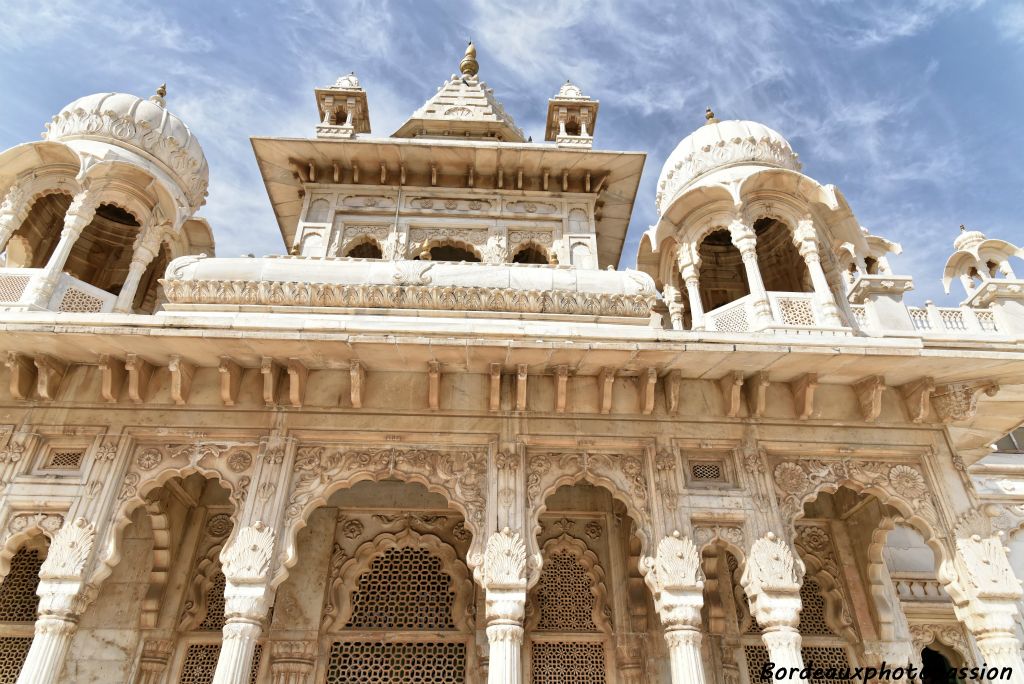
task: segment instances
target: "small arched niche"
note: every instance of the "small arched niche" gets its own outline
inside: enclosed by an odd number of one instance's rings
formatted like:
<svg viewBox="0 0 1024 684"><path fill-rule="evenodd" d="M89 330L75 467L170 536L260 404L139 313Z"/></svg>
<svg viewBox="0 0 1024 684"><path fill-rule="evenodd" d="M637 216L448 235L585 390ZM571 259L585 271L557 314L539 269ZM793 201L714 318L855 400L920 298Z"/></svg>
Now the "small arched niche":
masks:
<svg viewBox="0 0 1024 684"><path fill-rule="evenodd" d="M549 264L549 258L546 250L541 246L533 242L529 242L519 246L512 259L512 263L535 264Z"/></svg>
<svg viewBox="0 0 1024 684"><path fill-rule="evenodd" d="M756 236L756 249L758 264L766 291L789 292L812 292L812 286L806 265L793 242L791 229L780 221L770 218L760 218L752 225Z"/></svg>
<svg viewBox="0 0 1024 684"><path fill-rule="evenodd" d="M42 196L34 202L26 218L14 233L6 246L6 261L4 265L9 268L40 268L46 265L60 237L66 212L72 201L72 196L62 193L54 193Z"/></svg>
<svg viewBox="0 0 1024 684"><path fill-rule="evenodd" d="M349 258L370 259L383 259L383 253L379 243L372 237L365 236L361 238L356 238L346 249L344 256Z"/></svg>
<svg viewBox="0 0 1024 684"><path fill-rule="evenodd" d="M132 213L114 204L105 203L99 205L92 221L87 225L73 247L64 268L68 275L112 294L118 294L126 276L133 252L133 244L139 232L140 222Z"/></svg>
<svg viewBox="0 0 1024 684"><path fill-rule="evenodd" d="M750 294L749 285L740 252L732 243L730 232L723 228L711 232L701 241L698 251L701 260L699 280L699 289L704 311L710 311L730 303Z"/></svg>
<svg viewBox="0 0 1024 684"><path fill-rule="evenodd" d="M429 256L429 260L447 262L465 262L478 263L482 261L480 255L476 253L466 243L452 242L443 242L429 246L427 253ZM423 259L424 255L422 253L413 260Z"/></svg>

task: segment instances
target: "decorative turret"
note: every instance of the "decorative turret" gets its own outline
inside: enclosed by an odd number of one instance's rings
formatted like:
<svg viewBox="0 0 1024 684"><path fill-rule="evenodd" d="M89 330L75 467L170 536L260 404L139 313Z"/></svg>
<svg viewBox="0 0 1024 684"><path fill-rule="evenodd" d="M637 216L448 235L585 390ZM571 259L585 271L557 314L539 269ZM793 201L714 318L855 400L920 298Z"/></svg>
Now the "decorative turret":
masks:
<svg viewBox="0 0 1024 684"><path fill-rule="evenodd" d="M943 274L943 287L948 294L953 279L958 279L964 288L967 296L962 305L978 309L991 308L1001 331L1024 331L1024 281L1016 275L1011 263L1011 258L1024 258L1024 249L1006 241L988 238L980 231L967 229L961 224L959 234L953 243L954 252L947 261Z"/></svg>
<svg viewBox="0 0 1024 684"><path fill-rule="evenodd" d="M324 88L316 88L315 93L321 122L316 127L317 138L352 138L358 133L371 133L366 93L354 72L350 73L337 79L334 85Z"/></svg>
<svg viewBox="0 0 1024 684"><path fill-rule="evenodd" d="M549 99L545 140L555 142L560 147L592 147L594 131L599 102L584 95L579 87L567 80L554 98Z"/></svg>
<svg viewBox="0 0 1024 684"><path fill-rule="evenodd" d="M415 137L446 138L455 137L513 142L525 142L526 138L494 95L494 91L478 78L479 66L476 47L470 42L460 63L460 74L453 74L424 105L417 110L392 136L396 138L411 138Z"/></svg>

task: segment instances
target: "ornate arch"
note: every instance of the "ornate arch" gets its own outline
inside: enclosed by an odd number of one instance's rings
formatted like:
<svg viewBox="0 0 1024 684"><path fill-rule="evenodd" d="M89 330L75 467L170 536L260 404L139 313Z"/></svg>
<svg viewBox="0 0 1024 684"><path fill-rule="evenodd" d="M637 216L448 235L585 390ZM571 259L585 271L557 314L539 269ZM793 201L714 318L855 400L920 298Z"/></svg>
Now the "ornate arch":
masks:
<svg viewBox="0 0 1024 684"><path fill-rule="evenodd" d="M583 541L570 535L564 533L558 537L552 538L545 543L542 550L544 560L555 554L569 554L585 571L590 583L590 592L594 599L591 616L597 632L610 636L613 631L610 616L610 608L607 598L607 590L604 580L605 574L597 556ZM528 610L525 628L527 633L536 632L542 612L537 604L537 589L535 585L531 590L529 602L533 606L533 610ZM549 565L545 562L545 568Z"/></svg>
<svg viewBox="0 0 1024 684"><path fill-rule="evenodd" d="M614 498L625 506L636 526L636 530L641 542L641 556L648 555L653 538L650 511L650 492L647 476L647 459L642 453L637 455L582 452L565 452L527 455L528 524L531 530L531 548L537 552L537 536L541 531L539 519L547 507L547 499L560 487L584 482L605 488ZM538 576L535 572L531 583L536 582Z"/></svg>
<svg viewBox="0 0 1024 684"><path fill-rule="evenodd" d="M533 249L543 255L546 260L550 260L550 256L551 248L544 245L534 238L527 238L520 241L508 249L509 259L511 259L522 250L529 249Z"/></svg>
<svg viewBox="0 0 1024 684"><path fill-rule="evenodd" d="M948 560L946 537L927 479L919 465L910 463L889 463L846 458L839 460L803 459L778 462L772 469L772 480L779 498L781 513L791 529L791 540L796 538L796 521L803 516L803 505L813 500L822 492L835 493L841 486L860 494L872 495L882 503L893 508L924 537L926 542L943 562Z"/></svg>
<svg viewBox="0 0 1024 684"><path fill-rule="evenodd" d="M237 448L254 446L246 443L205 441L201 442L158 445L142 444L136 447L118 493L111 524L107 530L100 559L89 581L98 586L107 578L120 560L124 529L131 523L131 517L136 509L147 504L149 494L174 478L184 479L193 474L199 474L207 479L215 481L229 491L229 500L234 505L233 522L241 510L251 482L252 455Z"/></svg>
<svg viewBox="0 0 1024 684"><path fill-rule="evenodd" d="M65 512L37 511L13 511L10 516L5 529L5 535L0 552L0 580L9 573L11 560L20 548L35 537L42 536L52 543L55 534L61 529L65 520Z"/></svg>
<svg viewBox="0 0 1024 684"><path fill-rule="evenodd" d="M970 649L962 627L959 623L949 623L947 624L914 624L910 626L910 633L915 651L919 653L925 648L937 643L944 645L954 652L960 658L963 663L971 662L972 658Z"/></svg>
<svg viewBox="0 0 1024 684"><path fill-rule="evenodd" d="M370 244L376 246L381 253L383 259L383 246L378 238L371 234L366 233L362 233L344 241L339 251L341 252L340 256L347 257L348 253L354 249L363 245Z"/></svg>
<svg viewBox="0 0 1024 684"><path fill-rule="evenodd" d="M417 250L415 254L420 254L424 252L429 252L436 247L452 247L464 250L474 255L479 261L483 262L484 258L480 250L477 246L470 242L454 238L435 237L427 240L419 245L414 245L412 249Z"/></svg>
<svg viewBox="0 0 1024 684"><path fill-rule="evenodd" d="M455 593L451 616L457 632L473 631L474 590L473 581L467 565L454 547L432 534L421 534L408 527L396 533L382 533L360 546L352 557L344 561L336 578L328 588L328 607L321 619L321 629L335 631L342 629L351 617L353 609L352 601L344 599L358 583L359 577L370 569L371 562L390 549L412 548L423 549L441 561L441 570L451 578L450 587Z"/></svg>
<svg viewBox="0 0 1024 684"><path fill-rule="evenodd" d="M297 562L296 535L307 524L309 517L316 508L325 505L332 494L366 480L398 479L422 485L429 491L440 494L464 516L466 526L472 535L471 549L479 546L486 502L486 493L487 453L482 449L445 450L425 448L382 448L348 447L329 449L324 446L306 446L298 449L289 499L285 511L285 533L282 568L290 567ZM286 574L280 571L275 578L275 585L285 580Z"/></svg>

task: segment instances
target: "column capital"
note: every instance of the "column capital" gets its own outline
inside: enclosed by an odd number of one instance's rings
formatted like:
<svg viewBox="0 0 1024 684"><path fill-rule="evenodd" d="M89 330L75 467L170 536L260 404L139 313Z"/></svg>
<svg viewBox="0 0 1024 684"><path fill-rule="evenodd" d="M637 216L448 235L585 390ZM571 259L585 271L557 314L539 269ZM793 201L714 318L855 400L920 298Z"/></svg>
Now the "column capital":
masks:
<svg viewBox="0 0 1024 684"><path fill-rule="evenodd" d="M73 199L65 214L64 223L62 232L77 235L92 221L99 206L99 192L91 187L77 193Z"/></svg>
<svg viewBox="0 0 1024 684"><path fill-rule="evenodd" d="M751 612L764 629L791 627L795 628L799 621L800 603L799 595L804 569L803 563L795 557L789 545L769 531L765 536L754 541L740 581L748 596Z"/></svg>
<svg viewBox="0 0 1024 684"><path fill-rule="evenodd" d="M700 611L703 604L704 577L700 567L700 556L692 541L677 531L659 541L655 557L643 559L643 566L646 570L645 581L651 590L660 619L667 629L697 627L701 625Z"/></svg>
<svg viewBox="0 0 1024 684"><path fill-rule="evenodd" d="M730 223L728 228L733 245L743 254L756 251L756 235L752 227L739 218L734 218Z"/></svg>

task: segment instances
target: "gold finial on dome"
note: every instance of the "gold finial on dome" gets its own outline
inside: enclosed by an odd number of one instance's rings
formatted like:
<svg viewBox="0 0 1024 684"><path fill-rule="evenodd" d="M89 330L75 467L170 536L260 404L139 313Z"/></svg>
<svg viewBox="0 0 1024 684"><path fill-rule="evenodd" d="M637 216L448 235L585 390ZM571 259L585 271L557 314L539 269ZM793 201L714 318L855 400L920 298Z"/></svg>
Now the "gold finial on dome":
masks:
<svg viewBox="0 0 1024 684"><path fill-rule="evenodd" d="M961 233L965 232L966 230L966 228L964 224L960 224L959 228Z"/></svg>
<svg viewBox="0 0 1024 684"><path fill-rule="evenodd" d="M165 106L165 98L167 94L167 88L166 83L162 83L155 91L155 95L150 98L150 100L161 106Z"/></svg>
<svg viewBox="0 0 1024 684"><path fill-rule="evenodd" d="M467 76L476 76L479 69L479 65L476 58L476 49L472 41L470 40L466 49L465 54L460 64L460 69L461 73Z"/></svg>
<svg viewBox="0 0 1024 684"><path fill-rule="evenodd" d="M711 124L718 123L719 120L715 117L716 116L709 105L706 109L705 116L706 120L706 124Z"/></svg>

